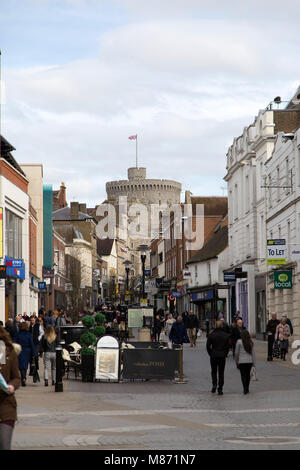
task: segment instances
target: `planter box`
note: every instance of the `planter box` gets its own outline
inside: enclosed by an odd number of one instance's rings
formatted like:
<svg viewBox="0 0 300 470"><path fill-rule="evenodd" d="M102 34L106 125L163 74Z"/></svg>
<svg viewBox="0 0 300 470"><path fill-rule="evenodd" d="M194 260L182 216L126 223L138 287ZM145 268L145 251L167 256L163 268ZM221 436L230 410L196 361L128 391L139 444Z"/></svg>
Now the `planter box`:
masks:
<svg viewBox="0 0 300 470"><path fill-rule="evenodd" d="M94 380L95 366L95 356L93 355L82 355L82 381L85 382L93 382Z"/></svg>

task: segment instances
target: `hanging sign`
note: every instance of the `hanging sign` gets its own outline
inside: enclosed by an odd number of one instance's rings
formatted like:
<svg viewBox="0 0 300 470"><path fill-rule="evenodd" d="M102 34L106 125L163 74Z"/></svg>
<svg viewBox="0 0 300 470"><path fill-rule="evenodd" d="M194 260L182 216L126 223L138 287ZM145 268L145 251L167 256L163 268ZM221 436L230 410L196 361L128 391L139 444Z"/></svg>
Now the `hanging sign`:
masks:
<svg viewBox="0 0 300 470"><path fill-rule="evenodd" d="M271 239L267 240L267 264L270 265L281 265L286 264L286 240L284 239Z"/></svg>

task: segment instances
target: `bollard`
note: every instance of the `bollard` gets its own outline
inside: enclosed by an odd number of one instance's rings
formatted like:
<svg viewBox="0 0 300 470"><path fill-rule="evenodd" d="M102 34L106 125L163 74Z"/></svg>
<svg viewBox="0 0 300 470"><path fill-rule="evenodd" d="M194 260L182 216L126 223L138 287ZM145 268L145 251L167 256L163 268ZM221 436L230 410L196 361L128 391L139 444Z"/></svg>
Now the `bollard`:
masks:
<svg viewBox="0 0 300 470"><path fill-rule="evenodd" d="M174 380L174 383L179 384L186 384L188 380L184 380L183 371L183 345L179 345L181 346L177 349L179 354L179 361L178 368L179 378Z"/></svg>
<svg viewBox="0 0 300 470"><path fill-rule="evenodd" d="M63 392L62 369L63 362L62 357L62 349L61 343L56 349L56 375L55 392Z"/></svg>

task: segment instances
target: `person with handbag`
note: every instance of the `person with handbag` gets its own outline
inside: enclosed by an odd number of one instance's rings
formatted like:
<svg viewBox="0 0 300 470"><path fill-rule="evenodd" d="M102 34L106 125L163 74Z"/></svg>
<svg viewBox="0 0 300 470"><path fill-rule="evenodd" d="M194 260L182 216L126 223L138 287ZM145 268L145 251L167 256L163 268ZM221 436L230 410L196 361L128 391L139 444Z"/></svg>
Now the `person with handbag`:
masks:
<svg viewBox="0 0 300 470"><path fill-rule="evenodd" d="M236 345L235 356L236 363L237 367L240 371L242 384L243 384L244 394L248 394L249 392L251 369L256 366L256 358L255 354L253 341L252 341L248 330L244 329L241 333L241 337L238 340Z"/></svg>
<svg viewBox="0 0 300 470"><path fill-rule="evenodd" d="M287 320L286 316L282 316L281 322L279 324L276 329L275 337L275 341L279 340L280 342L280 356L281 360L286 361L285 357L288 352L288 349L289 343L288 339L291 335L291 333L289 325L287 324Z"/></svg>
<svg viewBox="0 0 300 470"><path fill-rule="evenodd" d="M18 362L18 357L10 336L8 332L2 327L0 327L0 338L2 355L0 353L0 372L2 376L2 382L5 382L5 390L0 389L0 450L10 450L11 446L11 442L15 424L17 420L17 404L14 391L20 387L21 380Z"/></svg>
<svg viewBox="0 0 300 470"><path fill-rule="evenodd" d="M49 374L48 369L51 369L52 381L52 385L55 385L56 365L56 348L58 345L58 338L52 325L48 325L42 338L41 343L41 349L44 354L44 378L45 386L48 386Z"/></svg>

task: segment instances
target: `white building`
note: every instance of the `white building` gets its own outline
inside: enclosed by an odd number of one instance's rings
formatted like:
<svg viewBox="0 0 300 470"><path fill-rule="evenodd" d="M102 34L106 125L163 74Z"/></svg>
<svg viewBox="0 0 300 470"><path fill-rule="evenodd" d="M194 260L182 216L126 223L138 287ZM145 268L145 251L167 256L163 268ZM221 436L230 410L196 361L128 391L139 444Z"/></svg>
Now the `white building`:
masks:
<svg viewBox="0 0 300 470"><path fill-rule="evenodd" d="M0 180L0 211L2 216L0 222L0 262L7 265L7 277L5 281L1 280L0 289L0 320L4 322L9 318L13 318L16 314L20 313L29 312L29 242L28 215L29 204L28 187L28 180L20 167L13 157L11 152L16 149L1 136Z"/></svg>
<svg viewBox="0 0 300 470"><path fill-rule="evenodd" d="M227 152L227 173L224 179L228 184L229 246L229 263L226 270L233 272L235 268L239 268L248 273L246 278L240 278L230 285L230 304L231 316L238 309L247 327L252 335L260 336L265 332L269 309L266 303L266 281L267 273L266 250L266 208L265 204L267 183L265 172L265 164L271 157L278 132L292 132L300 123L300 109L295 108L291 101L285 108L281 109L282 103L277 104L271 103L265 110L261 110L251 125L245 128L242 135L234 139L233 143Z"/></svg>
<svg viewBox="0 0 300 470"><path fill-rule="evenodd" d="M291 320L293 325L295 339L300 337L300 313L299 309L300 301L300 128L295 133L287 134L279 133L276 139L274 150L270 158L266 163L266 178L268 186L266 193L267 205L266 209L267 219L267 239L286 239L286 265L269 266L267 286L267 301L270 312L277 312L279 318L285 312ZM292 289L274 289L274 272L283 270L292 270Z"/></svg>
<svg viewBox="0 0 300 470"><path fill-rule="evenodd" d="M208 314L212 327L218 314L223 314L228 322L229 316L228 300L229 300L227 285L224 282L223 273L224 269L228 264L229 257L228 238L228 227L218 224L212 236L204 246L186 263L190 273L190 278L188 282L188 289L190 293L190 300L194 310L200 319L201 327L205 326L205 320Z"/></svg>

